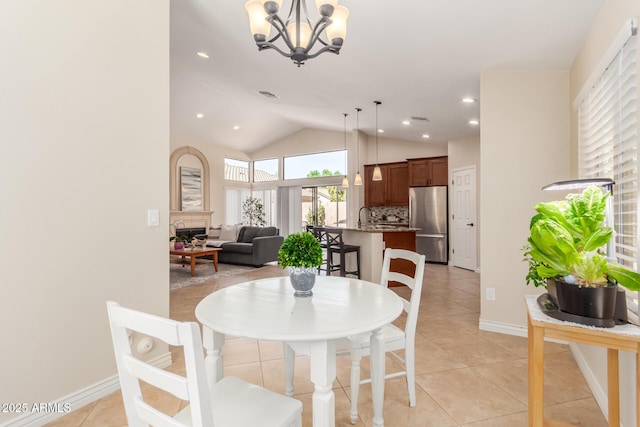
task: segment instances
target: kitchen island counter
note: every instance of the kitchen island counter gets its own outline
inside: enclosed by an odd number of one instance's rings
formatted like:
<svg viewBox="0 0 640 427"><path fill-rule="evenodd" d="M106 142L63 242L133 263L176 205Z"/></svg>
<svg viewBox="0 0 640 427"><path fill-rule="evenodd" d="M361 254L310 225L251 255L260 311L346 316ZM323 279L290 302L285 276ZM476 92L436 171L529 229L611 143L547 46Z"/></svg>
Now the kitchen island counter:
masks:
<svg viewBox="0 0 640 427"><path fill-rule="evenodd" d="M361 263L360 269L361 273L361 279L379 283L382 270L382 264L384 251L385 247L404 249L415 251L415 242L416 232L420 229L412 228L405 226L367 226L360 228L345 228L343 234L343 239L346 244L351 244L360 246ZM354 265L355 259L347 259L348 267L351 269ZM392 271L398 271L393 268L396 263L392 264Z"/></svg>
<svg viewBox="0 0 640 427"><path fill-rule="evenodd" d="M418 228L412 228L407 225L398 224L400 225L378 225L374 226L372 225L364 226L360 228L344 228L344 230L360 232L371 233L402 232L415 232L421 230Z"/></svg>

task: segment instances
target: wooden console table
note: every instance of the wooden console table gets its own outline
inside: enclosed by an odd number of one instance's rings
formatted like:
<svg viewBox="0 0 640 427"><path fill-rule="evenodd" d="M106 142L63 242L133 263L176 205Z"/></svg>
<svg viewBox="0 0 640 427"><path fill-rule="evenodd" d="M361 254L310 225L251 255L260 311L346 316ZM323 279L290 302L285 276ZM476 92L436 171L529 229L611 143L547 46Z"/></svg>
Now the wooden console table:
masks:
<svg viewBox="0 0 640 427"><path fill-rule="evenodd" d="M620 350L636 353L636 408L637 416L636 425L640 427L640 373L638 369L640 365L640 328L630 324L616 326L612 328L597 328L559 320L550 317L544 314L537 304L537 296L529 295L525 297L528 311L528 375L529 427L542 427L544 422L543 412L544 408L543 400L544 384L544 338L548 337L577 343L593 345L607 348L608 402L609 427L620 426L619 389L619 361L618 354Z"/></svg>

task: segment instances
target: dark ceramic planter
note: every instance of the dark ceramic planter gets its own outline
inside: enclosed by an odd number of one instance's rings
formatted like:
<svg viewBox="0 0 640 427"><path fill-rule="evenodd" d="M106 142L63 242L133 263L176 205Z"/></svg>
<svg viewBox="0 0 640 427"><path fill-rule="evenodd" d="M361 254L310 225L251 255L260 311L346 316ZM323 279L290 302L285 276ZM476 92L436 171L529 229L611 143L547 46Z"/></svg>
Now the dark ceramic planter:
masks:
<svg viewBox="0 0 640 427"><path fill-rule="evenodd" d="M550 297L553 302L561 311L583 317L601 319L614 319L616 308L617 285L610 282L607 286L597 287L588 287L569 284L561 280L547 279L547 290Z"/></svg>

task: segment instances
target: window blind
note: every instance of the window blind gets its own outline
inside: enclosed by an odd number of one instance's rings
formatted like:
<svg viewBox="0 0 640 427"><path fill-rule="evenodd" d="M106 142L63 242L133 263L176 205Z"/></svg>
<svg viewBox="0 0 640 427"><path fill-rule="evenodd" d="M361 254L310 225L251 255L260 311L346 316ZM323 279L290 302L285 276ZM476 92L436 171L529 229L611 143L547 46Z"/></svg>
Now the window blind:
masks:
<svg viewBox="0 0 640 427"><path fill-rule="evenodd" d="M242 223L242 203L246 198L250 197L251 193L249 189L244 189L226 188L225 191L226 206L225 213L225 224L238 224Z"/></svg>
<svg viewBox="0 0 640 427"><path fill-rule="evenodd" d="M265 221L267 226L275 226L276 222L276 209L277 205L276 201L277 193L276 189L265 189L263 190L253 190L252 196L261 201L263 205L265 216Z"/></svg>
<svg viewBox="0 0 640 427"><path fill-rule="evenodd" d="M615 182L612 198L615 234L614 243L614 252L618 262L637 271L640 252L638 250L638 203L640 199L638 195L638 130L637 43L637 35L634 29L615 57L590 90L578 108L579 174L581 178L612 178ZM638 315L638 292L627 292L627 305L631 311Z"/></svg>

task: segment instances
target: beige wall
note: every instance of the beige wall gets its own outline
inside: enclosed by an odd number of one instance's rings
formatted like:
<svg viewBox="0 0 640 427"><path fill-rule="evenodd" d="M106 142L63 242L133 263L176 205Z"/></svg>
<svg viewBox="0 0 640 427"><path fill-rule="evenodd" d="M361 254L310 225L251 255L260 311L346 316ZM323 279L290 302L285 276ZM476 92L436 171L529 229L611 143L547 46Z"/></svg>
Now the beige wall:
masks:
<svg viewBox="0 0 640 427"><path fill-rule="evenodd" d="M590 30L583 46L573 63L571 73L570 101L573 102L585 84L592 74L603 72L598 67L618 34L627 20L640 17L640 2L636 0L606 0L603 5ZM595 383L591 384L596 398L602 409L606 414L606 397L607 383L606 350L596 347L581 345L576 348L576 357L584 364L595 379ZM621 383L621 413L623 425L635 425L635 413L638 409L633 398L635 394L634 388L635 366L633 355L622 352L620 359ZM571 124L571 155L572 177L578 177L577 156L578 158L577 141L578 137L576 112L572 107ZM638 113L638 123L640 123L640 108ZM636 64L640 64L640 49L639 56Z"/></svg>
<svg viewBox="0 0 640 427"><path fill-rule="evenodd" d="M478 268L481 261L480 242L480 238L482 223L480 215L481 196L480 189L481 176L480 157L480 137L474 137L448 141L448 159L449 177L452 176L451 171L455 169L471 166L476 166L476 226L477 240L476 245L477 261ZM451 244L453 241L453 228L449 226L450 234L449 238ZM451 213L452 211L452 197L449 198L449 207Z"/></svg>
<svg viewBox="0 0 640 427"><path fill-rule="evenodd" d="M526 323L524 295L539 293L536 289L525 285L527 266L522 260L522 246L526 243L529 221L534 212L533 207L537 201L552 199L553 195L541 191L542 185L569 177L569 76L567 71L516 72L493 70L486 70L481 73L481 170L480 177L482 202L480 208L482 222L481 237L481 321L524 327ZM486 301L483 296L487 287L496 288L496 301Z"/></svg>
<svg viewBox="0 0 640 427"><path fill-rule="evenodd" d="M295 155L340 150L344 149L344 132L305 128L282 139L251 153L252 159L264 159Z"/></svg>
<svg viewBox="0 0 640 427"><path fill-rule="evenodd" d="M5 346L0 356L0 402L48 403L116 375L105 303L109 298L128 306L163 315L169 314L169 281L167 261L168 211L169 105L169 0L55 1L22 0L0 2L0 83L0 128L2 144L0 198L1 219L0 268L2 275L2 297L0 301L0 335ZM150 207L161 211L160 227L147 227L147 211ZM0 423L17 416L0 412ZM134 251L136 256L127 256L125 251Z"/></svg>
<svg viewBox="0 0 640 427"><path fill-rule="evenodd" d="M466 138L448 141L448 154L449 158L448 161L449 170L475 165L477 167L478 179L480 172L480 137L473 137L469 138Z"/></svg>
<svg viewBox="0 0 640 427"><path fill-rule="evenodd" d="M414 158L443 156L447 156L447 143L438 143L423 141L413 141L393 139L380 136L378 138L378 162L381 163L404 161L410 158ZM376 150L375 135L367 137L368 150L367 151L368 155L363 162L365 164L376 164Z"/></svg>

